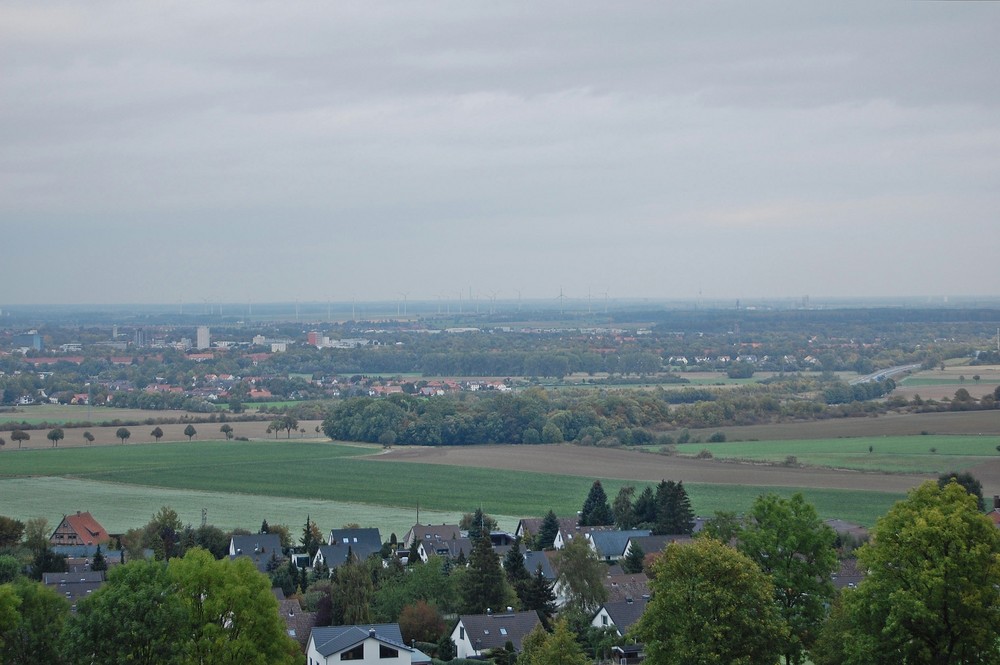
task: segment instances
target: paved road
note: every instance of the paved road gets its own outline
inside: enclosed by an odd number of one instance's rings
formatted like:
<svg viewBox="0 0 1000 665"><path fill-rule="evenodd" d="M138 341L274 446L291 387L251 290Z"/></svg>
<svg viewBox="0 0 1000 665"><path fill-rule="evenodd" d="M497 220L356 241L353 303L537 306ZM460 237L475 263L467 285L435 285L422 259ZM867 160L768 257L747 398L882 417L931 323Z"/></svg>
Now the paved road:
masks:
<svg viewBox="0 0 1000 665"><path fill-rule="evenodd" d="M880 381L889 378L893 378L898 375L916 371L921 368L921 364L908 364L910 365L897 366L885 369L851 380L848 384L855 385L865 383Z"/></svg>

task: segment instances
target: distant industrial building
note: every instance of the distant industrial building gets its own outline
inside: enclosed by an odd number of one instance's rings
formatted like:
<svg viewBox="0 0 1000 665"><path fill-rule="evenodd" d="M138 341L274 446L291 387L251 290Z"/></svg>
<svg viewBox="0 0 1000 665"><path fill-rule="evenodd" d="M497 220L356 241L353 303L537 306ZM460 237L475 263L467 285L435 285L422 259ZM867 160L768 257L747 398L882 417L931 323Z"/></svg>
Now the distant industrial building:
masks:
<svg viewBox="0 0 1000 665"><path fill-rule="evenodd" d="M28 348L37 351L41 351L43 348L43 340L41 335L35 330L31 330L26 333L15 335L13 339L13 344L15 348Z"/></svg>

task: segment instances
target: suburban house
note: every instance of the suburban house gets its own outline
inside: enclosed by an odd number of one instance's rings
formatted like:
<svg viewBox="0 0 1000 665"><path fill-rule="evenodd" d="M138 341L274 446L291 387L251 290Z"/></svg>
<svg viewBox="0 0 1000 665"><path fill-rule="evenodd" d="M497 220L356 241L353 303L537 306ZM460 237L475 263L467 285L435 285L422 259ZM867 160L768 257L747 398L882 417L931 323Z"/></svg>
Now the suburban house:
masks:
<svg viewBox="0 0 1000 665"><path fill-rule="evenodd" d="M111 540L107 530L97 522L90 513L77 511L74 515L64 516L49 539L49 543L54 546L81 545L95 545L106 544Z"/></svg>
<svg viewBox="0 0 1000 665"><path fill-rule="evenodd" d="M631 538L651 536L651 531L637 529L624 531L592 531L586 535L588 542L597 555L606 562L616 562L624 556L628 545Z"/></svg>
<svg viewBox="0 0 1000 665"><path fill-rule="evenodd" d="M68 601L72 612L76 611L77 603L101 587L105 582L105 571L86 571L73 573L43 573L43 584L57 593Z"/></svg>
<svg viewBox="0 0 1000 665"><path fill-rule="evenodd" d="M461 615L456 626L451 635L452 640L456 646L457 658L477 658L490 649L503 648L509 640L517 653L521 650L524 637L541 624L538 614L534 611L515 612L510 608L504 613L490 613L478 615Z"/></svg>
<svg viewBox="0 0 1000 665"><path fill-rule="evenodd" d="M628 598L622 601L609 602L602 605L590 624L597 628L614 628L619 636L623 636L633 624L638 621L645 609L648 598Z"/></svg>
<svg viewBox="0 0 1000 665"><path fill-rule="evenodd" d="M286 632L290 637L298 642L303 650L307 649L309 637L316 621L316 612L304 612L298 599L278 598L279 613L286 626Z"/></svg>
<svg viewBox="0 0 1000 665"><path fill-rule="evenodd" d="M431 556L439 556L451 559L458 559L461 555L466 558L471 554L473 547L472 541L466 537L459 537L450 539L434 539L421 541L418 546L417 552L422 562L426 563Z"/></svg>
<svg viewBox="0 0 1000 665"><path fill-rule="evenodd" d="M231 539L229 551L230 560L240 557L248 557L253 561L258 570L263 572L267 570L268 566L272 559L280 560L284 559L281 546L280 536L276 534L254 534L250 535L234 535Z"/></svg>
<svg viewBox="0 0 1000 665"><path fill-rule="evenodd" d="M458 538L462 536L461 530L458 524L424 525L418 523L411 528L406 535L403 542L403 546L408 549L412 546L414 541L435 540L448 540Z"/></svg>
<svg viewBox="0 0 1000 665"><path fill-rule="evenodd" d="M528 551L524 553L525 566L530 575L534 576L538 568L541 567L543 578L553 583L556 580L557 576L551 563L550 553L539 551Z"/></svg>
<svg viewBox="0 0 1000 665"><path fill-rule="evenodd" d="M610 532L615 531L615 526L577 526L574 520L572 528L563 528L562 520L560 520L560 528L559 532L555 538L553 546L556 550L562 550L574 537L581 537L586 538L591 534L598 531Z"/></svg>
<svg viewBox="0 0 1000 665"><path fill-rule="evenodd" d="M689 543L694 539L690 536L682 535L646 535L644 536L633 536L629 538L624 550L622 554L622 558L628 557L631 553L633 545L638 545L641 549L644 555L657 554L663 552L670 543L686 544Z"/></svg>
<svg viewBox="0 0 1000 665"><path fill-rule="evenodd" d="M643 573L628 574L610 571L608 575L604 578L603 583L608 593L608 603L646 598L650 597L649 581L647 575Z"/></svg>
<svg viewBox="0 0 1000 665"><path fill-rule="evenodd" d="M378 528L357 528L355 529L333 529L330 534L328 544L320 546L312 562L313 567L324 565L333 570L347 562L349 554L356 557L360 560L365 560L372 554L380 552L382 545L380 533Z"/></svg>
<svg viewBox="0 0 1000 665"><path fill-rule="evenodd" d="M308 665L329 665L338 664L344 661L352 661L360 665L429 665L431 661L429 657L418 650L404 645L398 624L375 624L359 626L355 625L343 626L320 627L312 628L306 653Z"/></svg>
<svg viewBox="0 0 1000 665"><path fill-rule="evenodd" d="M516 537L525 543L530 543L537 535L545 518L522 518L519 522L515 532ZM571 532L575 530L578 524L578 517L571 517L569 518L558 518L559 532Z"/></svg>

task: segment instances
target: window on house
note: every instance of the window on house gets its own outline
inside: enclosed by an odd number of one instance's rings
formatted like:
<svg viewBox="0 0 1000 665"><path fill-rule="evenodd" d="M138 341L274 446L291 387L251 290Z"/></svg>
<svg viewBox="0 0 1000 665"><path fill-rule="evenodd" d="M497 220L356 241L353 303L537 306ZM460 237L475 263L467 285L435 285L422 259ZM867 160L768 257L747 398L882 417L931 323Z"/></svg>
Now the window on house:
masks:
<svg viewBox="0 0 1000 665"><path fill-rule="evenodd" d="M364 644L362 643L351 649L343 652L340 655L340 661L355 660L364 660Z"/></svg>
<svg viewBox="0 0 1000 665"><path fill-rule="evenodd" d="M508 634L507 629L502 627L501 629L500 627L500 634L505 636Z"/></svg>
<svg viewBox="0 0 1000 665"><path fill-rule="evenodd" d="M343 536L342 541L344 544L348 544L349 542L349 541L348 537L344 537Z"/></svg>
<svg viewBox="0 0 1000 665"><path fill-rule="evenodd" d="M459 635L460 639L465 639L465 630L463 626L459 626Z"/></svg>
<svg viewBox="0 0 1000 665"><path fill-rule="evenodd" d="M383 644L380 644L379 651L379 658L397 658L399 654L398 650Z"/></svg>
<svg viewBox="0 0 1000 665"><path fill-rule="evenodd" d="M608 618L607 616L602 614L601 618L603 627L608 625Z"/></svg>

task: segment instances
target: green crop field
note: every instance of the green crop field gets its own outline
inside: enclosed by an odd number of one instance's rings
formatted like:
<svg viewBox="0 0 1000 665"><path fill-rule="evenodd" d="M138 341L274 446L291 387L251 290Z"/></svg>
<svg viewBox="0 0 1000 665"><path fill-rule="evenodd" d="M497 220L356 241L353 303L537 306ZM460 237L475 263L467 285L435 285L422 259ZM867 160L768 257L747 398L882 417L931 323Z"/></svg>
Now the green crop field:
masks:
<svg viewBox="0 0 1000 665"><path fill-rule="evenodd" d="M779 463L794 455L798 464L815 466L873 471L916 473L939 473L965 470L985 461L998 458L997 446L1000 442L999 437L929 435L925 436L871 437L827 439L683 444L676 446L678 453L692 455L707 449L716 458L755 460Z"/></svg>
<svg viewBox="0 0 1000 665"><path fill-rule="evenodd" d="M453 516L480 506L497 516L540 516L550 508L562 515L573 515L581 505L594 478L477 468L369 460L362 457L375 449L351 445L307 442L243 442L203 441L128 447L115 446L9 452L0 456L0 486L5 497L18 496L16 501L5 500L4 514L27 519L55 501L52 489L66 478L73 491L66 494L56 512L83 509L98 513L106 509L129 525L143 524L154 509L166 501L184 500L187 507L212 499L229 508L215 509L230 517L211 518L217 525L250 527L272 511L298 512L303 505L367 505L372 517L391 522L390 514L398 514L403 523L415 521L415 508ZM902 496L878 492L700 484L687 485L695 512L706 516L717 510L746 510L757 495L771 491L786 496L800 490L824 517L838 517L870 525ZM629 480L604 478L605 489L611 497ZM342 522L363 520L344 517ZM142 502L127 497L144 497Z"/></svg>
<svg viewBox="0 0 1000 665"><path fill-rule="evenodd" d="M0 411L0 423L17 422L25 422L29 424L74 422L89 421L96 423L115 420L128 421L144 421L150 418L178 418L188 413L186 411L174 410L155 411L125 408L103 407L90 407L79 405L66 405L41 404L19 407L10 411Z"/></svg>

